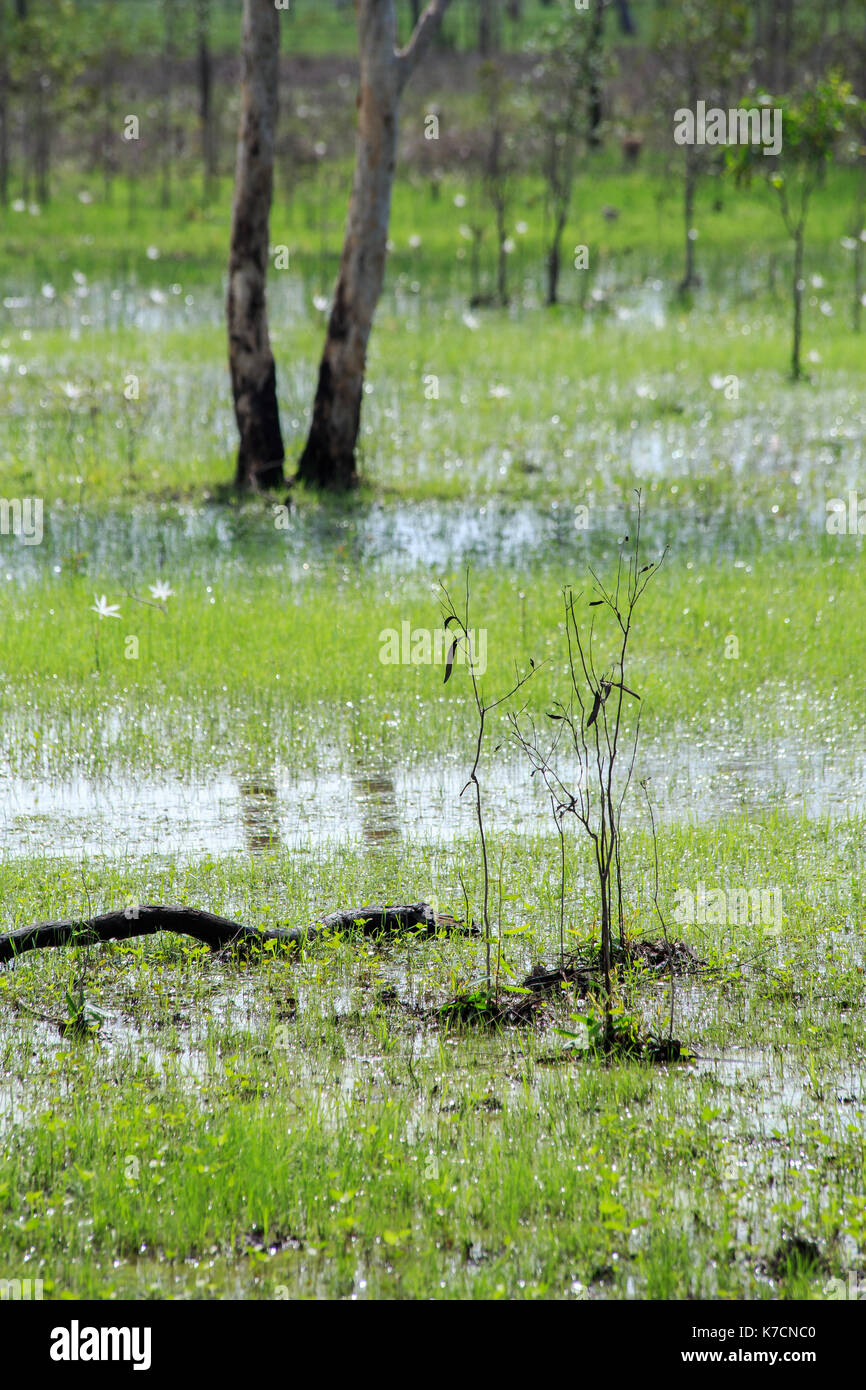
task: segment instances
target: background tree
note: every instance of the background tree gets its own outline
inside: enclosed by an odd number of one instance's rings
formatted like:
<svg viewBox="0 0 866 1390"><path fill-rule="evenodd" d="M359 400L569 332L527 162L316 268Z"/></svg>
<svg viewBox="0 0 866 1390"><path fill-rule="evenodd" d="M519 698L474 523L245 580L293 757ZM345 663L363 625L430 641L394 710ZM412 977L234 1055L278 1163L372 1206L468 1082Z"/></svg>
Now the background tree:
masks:
<svg viewBox="0 0 866 1390"><path fill-rule="evenodd" d="M495 220L497 255L496 300L502 308L508 305L507 264L509 251L508 216L513 196L514 177L517 167L517 142L512 121L510 84L501 62L492 61L481 65L479 83L486 116L486 142L482 174L485 199L492 210Z"/></svg>
<svg viewBox="0 0 866 1390"><path fill-rule="evenodd" d="M236 480L238 487L258 489L282 486L284 452L276 393L275 366L269 338L265 293L269 240L269 221L273 188L273 160L278 101L280 14L271 0L244 0L242 28L242 74L241 113L232 214L227 303L229 359L236 418L240 435Z"/></svg>
<svg viewBox="0 0 866 1390"><path fill-rule="evenodd" d="M206 204L211 199L216 171L215 147L212 106L213 68L210 46L210 0L196 0L196 39L197 55L196 60L201 146L203 169L203 197Z"/></svg>
<svg viewBox="0 0 866 1390"><path fill-rule="evenodd" d="M746 62L745 53L748 35L748 13L746 5L736 0L683 0L682 4L660 10L657 15L655 43L662 66L659 96L662 107L669 105L671 125L675 109L686 108L694 112L699 99L705 101L707 106L727 107L734 81L740 78ZM713 147L686 144L682 146L684 269L679 288L681 293L687 293L699 283L695 254L695 200L700 176L710 170Z"/></svg>
<svg viewBox="0 0 866 1390"><path fill-rule="evenodd" d="M400 97L409 78L440 24L450 0L432 0L421 16L405 49L397 50L395 0L358 0L357 11L360 69L356 163L341 261L320 368L309 436L298 467L298 479L318 488L344 490L354 485L357 477L355 451L359 430L367 345L384 277L391 198L396 162Z"/></svg>
<svg viewBox="0 0 866 1390"><path fill-rule="evenodd" d="M792 321L791 377L794 381L801 380L802 315L806 229L811 195L818 184L848 122L859 122L865 104L852 94L851 85L836 74L832 74L799 99L761 94L761 101L782 111L782 149L777 157L766 157L759 145L740 145L729 150L728 158L739 182L750 182L756 170L764 176L776 195L780 212L793 246L791 285Z"/></svg>
<svg viewBox="0 0 866 1390"><path fill-rule="evenodd" d="M557 304L561 257L561 242L570 209L575 172L580 146L590 139L591 94L599 82L603 58L603 27L596 21L607 0L594 0L595 15L569 8L560 11L558 18L545 29L539 45L534 46L539 59L531 74L534 98L533 121L538 142L540 167L544 178L546 210L550 231L546 256L548 306Z"/></svg>
<svg viewBox="0 0 866 1390"><path fill-rule="evenodd" d="M9 18L7 12L7 0L0 0L0 208L8 206L9 194L9 67L8 55L9 33Z"/></svg>

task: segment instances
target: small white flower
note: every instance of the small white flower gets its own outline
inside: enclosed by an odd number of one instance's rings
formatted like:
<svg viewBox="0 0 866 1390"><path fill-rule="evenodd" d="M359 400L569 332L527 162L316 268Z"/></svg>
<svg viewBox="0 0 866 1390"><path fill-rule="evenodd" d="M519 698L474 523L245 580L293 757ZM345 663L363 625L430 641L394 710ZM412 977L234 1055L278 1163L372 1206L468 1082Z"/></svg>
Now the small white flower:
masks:
<svg viewBox="0 0 866 1390"><path fill-rule="evenodd" d="M152 597L155 601L164 601L174 595L174 591L166 581L160 580L155 584L148 586Z"/></svg>
<svg viewBox="0 0 866 1390"><path fill-rule="evenodd" d="M503 242L503 251L507 254L512 254L516 248L516 242L510 237Z"/></svg>
<svg viewBox="0 0 866 1390"><path fill-rule="evenodd" d="M72 277L76 285L83 286L87 284L87 278L85 274L78 270L73 270Z"/></svg>
<svg viewBox="0 0 866 1390"><path fill-rule="evenodd" d="M158 259L160 254L159 249L155 246L152 245L147 247L146 252L147 259L154 261Z"/></svg>
<svg viewBox="0 0 866 1390"><path fill-rule="evenodd" d="M85 190L83 190L78 193L78 198L81 204L87 205L93 202L93 195Z"/></svg>
<svg viewBox="0 0 866 1390"><path fill-rule="evenodd" d="M12 210L16 212L22 212L26 211L26 205L23 199L15 199L12 204Z"/></svg>
<svg viewBox="0 0 866 1390"><path fill-rule="evenodd" d="M478 329L480 321L477 316L469 312L465 312L462 316L462 321L466 327L473 331Z"/></svg>
<svg viewBox="0 0 866 1390"><path fill-rule="evenodd" d="M856 239L848 236L842 238L840 243L843 249L847 251L851 251L856 249L858 244Z"/></svg>
<svg viewBox="0 0 866 1390"><path fill-rule="evenodd" d="M105 594L98 598L94 593L94 604L90 610L96 612L100 619L105 618L119 618L120 614L119 605L109 605Z"/></svg>
<svg viewBox="0 0 866 1390"><path fill-rule="evenodd" d="M502 384L494 384L489 389L489 396L493 398L502 399L508 397L511 393L510 388Z"/></svg>
<svg viewBox="0 0 866 1390"><path fill-rule="evenodd" d="M319 312L324 312L327 310L329 301L327 297L322 295L315 295L313 298L313 307Z"/></svg>
<svg viewBox="0 0 866 1390"><path fill-rule="evenodd" d="M466 196L462 194L456 194L453 200L454 206L461 208L465 207L467 202Z"/></svg>
<svg viewBox="0 0 866 1390"><path fill-rule="evenodd" d="M521 221L516 224L515 230L518 235L525 235L529 229L528 225L525 221Z"/></svg>
<svg viewBox="0 0 866 1390"><path fill-rule="evenodd" d="M53 285L47 282L41 286L41 293L43 298L49 301L53 300L56 296L56 291Z"/></svg>
<svg viewBox="0 0 866 1390"><path fill-rule="evenodd" d="M819 274L815 274L811 276L811 283L812 287L818 289L824 287L824 278Z"/></svg>
<svg viewBox="0 0 866 1390"><path fill-rule="evenodd" d="M421 236L417 234L412 234L409 239L409 246L414 249L420 247L422 241Z"/></svg>

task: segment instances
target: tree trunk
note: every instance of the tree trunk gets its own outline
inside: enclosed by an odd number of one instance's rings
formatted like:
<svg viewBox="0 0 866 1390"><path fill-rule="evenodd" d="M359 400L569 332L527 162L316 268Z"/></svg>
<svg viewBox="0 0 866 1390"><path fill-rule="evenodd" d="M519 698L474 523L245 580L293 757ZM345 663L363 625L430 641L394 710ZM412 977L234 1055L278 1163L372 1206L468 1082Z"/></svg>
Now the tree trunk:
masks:
<svg viewBox="0 0 866 1390"><path fill-rule="evenodd" d="M269 222L273 185L273 160L278 101L280 14L271 0L244 0L242 39L242 81L241 112L232 215L227 304L229 359L235 411L240 437L235 484L240 487L262 489L282 486L284 453L276 394L275 367L269 339L265 291L269 240Z"/></svg>
<svg viewBox="0 0 866 1390"><path fill-rule="evenodd" d="M45 95L45 105L40 108L36 128L36 197L39 204L46 205L50 199L50 148L51 116Z"/></svg>
<svg viewBox="0 0 866 1390"><path fill-rule="evenodd" d="M498 245L497 268L497 297L500 307L507 307L509 300L507 284L507 262L505 210L504 204L497 212L497 241Z"/></svg>
<svg viewBox="0 0 866 1390"><path fill-rule="evenodd" d="M691 236L697 180L697 166L691 147L687 145L685 149L684 214L685 248L685 266L683 278L679 287L680 293L685 293L694 287L697 281L695 270L694 240Z"/></svg>
<svg viewBox="0 0 866 1390"><path fill-rule="evenodd" d="M802 279L804 239L802 224L796 228L794 235L794 258L792 288L793 294L793 337L791 367L791 374L794 381L801 380L802 301L803 297L803 283Z"/></svg>
<svg viewBox="0 0 866 1390"><path fill-rule="evenodd" d="M8 205L9 161L9 103L8 99L9 79L6 0L0 0L0 207L4 208Z"/></svg>
<svg viewBox="0 0 866 1390"><path fill-rule="evenodd" d="M493 0L479 0L479 17L478 48L479 54L483 57L489 57L495 46L495 37L493 7Z"/></svg>
<svg viewBox="0 0 866 1390"><path fill-rule="evenodd" d="M212 62L209 43L210 0L197 0L196 11L197 35L197 69L202 160L203 164L203 196L206 203L211 200L215 170L212 110Z"/></svg>
<svg viewBox="0 0 866 1390"><path fill-rule="evenodd" d="M164 26L163 43L161 161L161 181L160 204L162 208L168 208L171 203L171 191L173 144L174 133L172 126L172 81L171 66L173 55L173 30L171 0L164 0L163 21Z"/></svg>
<svg viewBox="0 0 866 1390"><path fill-rule="evenodd" d="M600 129L604 114L600 63L595 60L603 45L605 8L604 0L596 0L592 15L592 22L589 39L588 48L592 58L589 64L589 74L590 78L588 100L589 114L588 144L595 149L602 144Z"/></svg>
<svg viewBox="0 0 866 1390"><path fill-rule="evenodd" d="M374 314L383 284L391 198L396 159L399 106L401 90L441 22L449 0L434 0L425 10L405 50L397 53L395 0L358 0L360 87L357 102L359 114L355 171L341 261L320 369L309 435L299 464L297 478L312 487L345 491L357 482L355 451L359 431L367 347Z"/></svg>
<svg viewBox="0 0 866 1390"><path fill-rule="evenodd" d="M561 241L565 224L565 218L558 214L555 222L547 259L547 275L548 281L546 302L549 307L558 304L558 287L561 259Z"/></svg>

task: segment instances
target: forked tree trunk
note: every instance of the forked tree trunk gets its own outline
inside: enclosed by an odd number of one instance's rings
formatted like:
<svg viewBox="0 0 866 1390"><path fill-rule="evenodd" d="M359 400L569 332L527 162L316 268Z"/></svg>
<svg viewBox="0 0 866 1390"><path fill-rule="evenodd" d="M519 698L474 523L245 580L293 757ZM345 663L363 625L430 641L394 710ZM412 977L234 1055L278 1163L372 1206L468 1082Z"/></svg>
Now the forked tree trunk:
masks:
<svg viewBox="0 0 866 1390"><path fill-rule="evenodd" d="M269 238L269 222L273 185L273 159L278 100L279 43L280 14L272 0L244 0L242 39L242 102L232 217L227 300L229 359L236 418L240 437L236 477L237 486L256 490L278 487L284 483L284 452L276 393L275 366L269 339L265 293Z"/></svg>
<svg viewBox="0 0 866 1390"><path fill-rule="evenodd" d="M367 345L384 278L390 207L397 151L399 101L404 86L439 25L450 0L433 0L425 9L405 50L397 51L395 0L357 0L360 76L356 165L340 266L320 369L309 434L296 477L312 487L344 491L357 481L355 450L359 432Z"/></svg>

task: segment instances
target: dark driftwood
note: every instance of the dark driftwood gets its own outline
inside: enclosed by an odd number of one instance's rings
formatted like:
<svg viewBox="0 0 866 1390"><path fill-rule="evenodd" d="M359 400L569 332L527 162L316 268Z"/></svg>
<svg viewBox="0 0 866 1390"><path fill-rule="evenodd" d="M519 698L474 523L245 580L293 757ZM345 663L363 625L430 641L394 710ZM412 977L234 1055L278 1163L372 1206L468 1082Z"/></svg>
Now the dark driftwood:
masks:
<svg viewBox="0 0 866 1390"><path fill-rule="evenodd" d="M367 906L335 912L304 928L257 930L202 910L186 907L147 905L103 914L89 919L36 923L0 936L0 963L5 963L29 950L75 944L99 943L168 931L192 936L216 951L227 948L243 951L261 947L270 942L302 944L313 939L323 930L360 930L369 935L418 929L428 936L448 927L465 933L474 930L446 915L438 914L425 902L394 906Z"/></svg>

